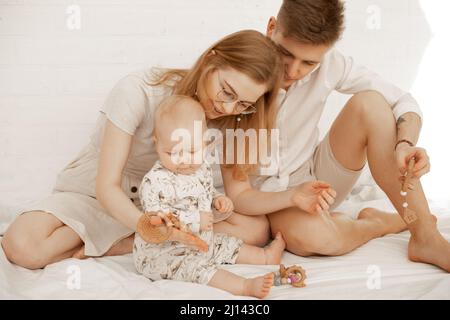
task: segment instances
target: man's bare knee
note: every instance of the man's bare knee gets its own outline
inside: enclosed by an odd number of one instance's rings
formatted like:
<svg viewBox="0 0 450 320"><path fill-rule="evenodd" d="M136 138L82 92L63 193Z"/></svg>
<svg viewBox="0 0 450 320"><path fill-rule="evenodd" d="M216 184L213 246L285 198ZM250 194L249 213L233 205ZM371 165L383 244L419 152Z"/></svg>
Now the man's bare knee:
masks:
<svg viewBox="0 0 450 320"><path fill-rule="evenodd" d="M330 256L336 256L341 255L347 253L340 238L334 238L330 236L326 236L321 238L307 239L300 235L292 240L287 245L288 251L301 256L321 255Z"/></svg>
<svg viewBox="0 0 450 320"><path fill-rule="evenodd" d="M363 91L355 94L350 98L349 103L350 104L367 105L374 105L372 104L381 105L389 105L387 101L383 95L376 91Z"/></svg>
<svg viewBox="0 0 450 320"><path fill-rule="evenodd" d="M344 254L345 250L344 243L337 230L334 229L333 226L327 224L321 219L311 219L295 232L290 232L286 239L287 247L288 251L301 256L322 255L328 255L332 256Z"/></svg>
<svg viewBox="0 0 450 320"><path fill-rule="evenodd" d="M351 108L362 117L374 114L372 112L377 112L381 114L385 114L393 117L392 109L387 101L384 96L379 93L375 91L365 91L354 94L347 104Z"/></svg>

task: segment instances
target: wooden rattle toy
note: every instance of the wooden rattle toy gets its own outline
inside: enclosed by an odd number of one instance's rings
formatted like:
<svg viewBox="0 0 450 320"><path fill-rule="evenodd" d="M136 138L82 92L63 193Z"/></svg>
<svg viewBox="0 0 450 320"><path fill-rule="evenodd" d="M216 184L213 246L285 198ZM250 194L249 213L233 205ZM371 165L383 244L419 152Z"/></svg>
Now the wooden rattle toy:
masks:
<svg viewBox="0 0 450 320"><path fill-rule="evenodd" d="M171 213L164 214L162 213L155 214L146 212L139 218L137 226L137 232L145 242L155 244L159 244L168 240L174 233L178 233L176 239L172 239L172 241L178 241L202 251L208 251L208 245L205 241L186 231L186 229L182 227L180 221Z"/></svg>
<svg viewBox="0 0 450 320"><path fill-rule="evenodd" d="M141 217L138 222L137 227L137 233L141 236L143 240L149 243L158 244L168 240L171 235L173 231L173 224L170 219L164 215L158 215L145 212ZM162 218L165 223L162 223L161 218Z"/></svg>
<svg viewBox="0 0 450 320"><path fill-rule="evenodd" d="M281 264L278 272L274 272L275 277L274 278L274 285L279 286L289 284L295 287L303 287L307 285L304 282L306 278L306 273L304 269L300 266L294 265L287 268L282 264Z"/></svg>

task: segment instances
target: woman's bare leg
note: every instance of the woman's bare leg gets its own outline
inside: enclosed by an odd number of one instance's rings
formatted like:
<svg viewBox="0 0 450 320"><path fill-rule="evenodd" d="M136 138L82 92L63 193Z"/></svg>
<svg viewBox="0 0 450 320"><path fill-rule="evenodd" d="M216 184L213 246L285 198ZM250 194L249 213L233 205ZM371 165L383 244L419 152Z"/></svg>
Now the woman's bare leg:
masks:
<svg viewBox="0 0 450 320"><path fill-rule="evenodd" d="M7 258L13 263L29 269L37 269L42 268L49 264L71 257L75 251L79 249L83 243L78 234L69 227L65 225L53 215L42 211L31 211L18 216L14 222L10 225L3 238L1 244Z"/></svg>
<svg viewBox="0 0 450 320"><path fill-rule="evenodd" d="M246 244L258 246L265 246L268 242L270 238L270 228L268 219L265 215L255 216L249 216L237 213L233 213L227 220L214 224L213 229L215 233L223 233L243 240Z"/></svg>
<svg viewBox="0 0 450 320"><path fill-rule="evenodd" d="M247 296L251 296L263 299L269 292L273 284L274 278L274 273L269 273L263 276L247 279L234 274L225 270L218 270L214 275L208 284L209 286L221 289L229 292L235 295Z"/></svg>
<svg viewBox="0 0 450 320"><path fill-rule="evenodd" d="M132 253L133 249L134 239L134 234L133 234L129 236L128 237L121 240L112 246L103 256L117 256ZM73 253L72 257L74 258L81 259L85 259L89 257L85 255L85 249L84 245L78 249Z"/></svg>

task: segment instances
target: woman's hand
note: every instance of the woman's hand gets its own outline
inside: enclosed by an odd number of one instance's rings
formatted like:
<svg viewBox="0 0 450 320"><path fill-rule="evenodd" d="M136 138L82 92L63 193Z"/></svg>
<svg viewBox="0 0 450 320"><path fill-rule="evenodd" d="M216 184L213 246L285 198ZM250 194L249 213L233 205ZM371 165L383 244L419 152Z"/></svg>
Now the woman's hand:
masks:
<svg viewBox="0 0 450 320"><path fill-rule="evenodd" d="M234 206L232 200L229 198L225 196L218 196L220 197L216 197L213 201L214 207L218 212L223 214L228 213L229 213L234 210Z"/></svg>
<svg viewBox="0 0 450 320"><path fill-rule="evenodd" d="M291 197L292 204L305 211L312 214L317 213L322 213L323 211L327 211L334 202L337 194L335 190L332 189L330 184L322 181L308 181L292 189L293 193Z"/></svg>

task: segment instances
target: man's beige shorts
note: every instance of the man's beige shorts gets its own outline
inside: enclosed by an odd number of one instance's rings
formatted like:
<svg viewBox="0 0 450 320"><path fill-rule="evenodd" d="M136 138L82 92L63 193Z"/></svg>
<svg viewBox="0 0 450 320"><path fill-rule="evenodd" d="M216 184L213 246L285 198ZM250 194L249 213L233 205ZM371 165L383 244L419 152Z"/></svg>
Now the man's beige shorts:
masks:
<svg viewBox="0 0 450 320"><path fill-rule="evenodd" d="M363 171L363 168L357 171L348 169L342 166L333 155L329 139L329 131L324 139L319 144L316 148L312 156L297 170L291 174L289 181L289 187L294 187L306 181L317 180L328 182L337 193L336 202L330 207L331 211L342 203L350 192Z"/></svg>

